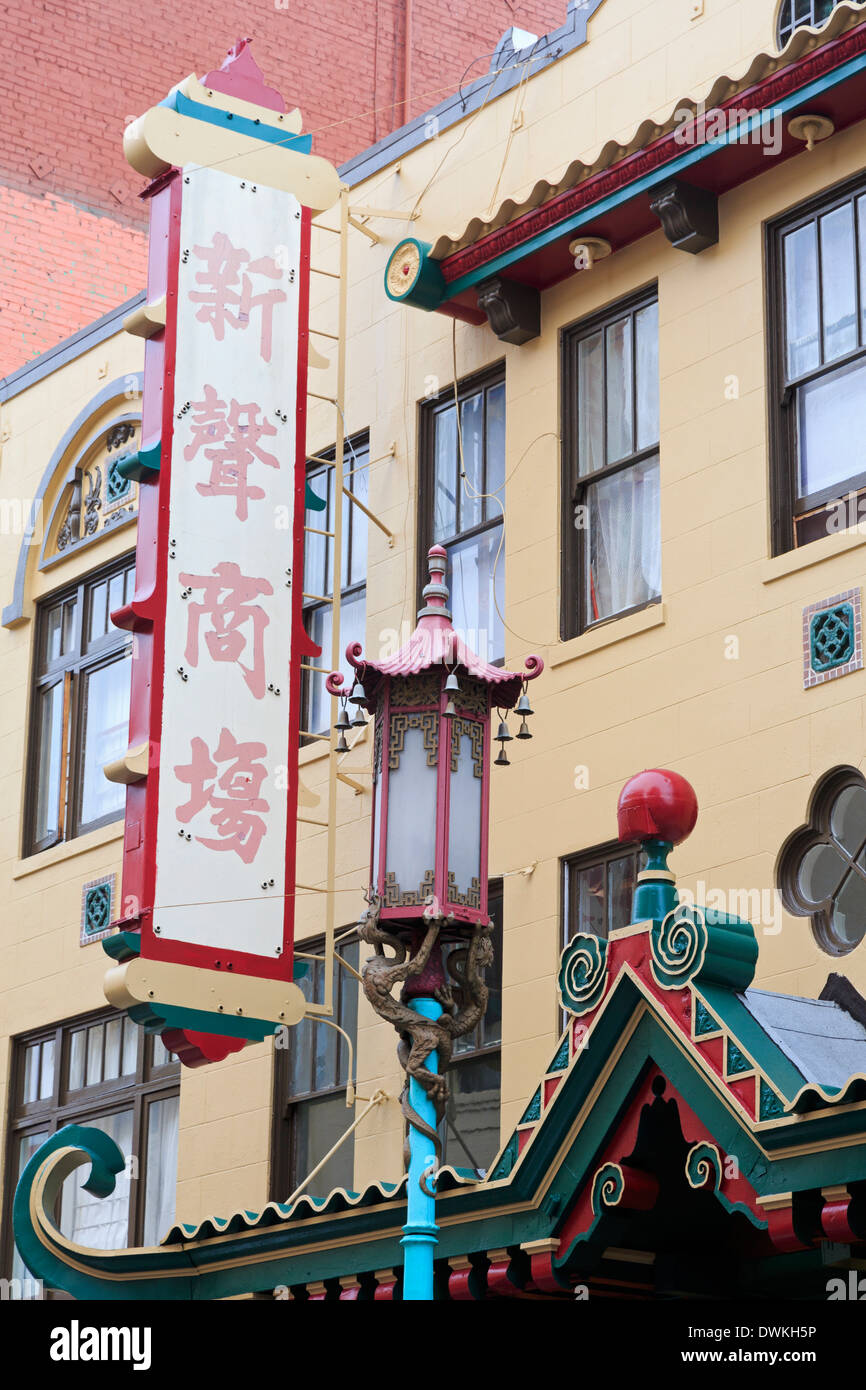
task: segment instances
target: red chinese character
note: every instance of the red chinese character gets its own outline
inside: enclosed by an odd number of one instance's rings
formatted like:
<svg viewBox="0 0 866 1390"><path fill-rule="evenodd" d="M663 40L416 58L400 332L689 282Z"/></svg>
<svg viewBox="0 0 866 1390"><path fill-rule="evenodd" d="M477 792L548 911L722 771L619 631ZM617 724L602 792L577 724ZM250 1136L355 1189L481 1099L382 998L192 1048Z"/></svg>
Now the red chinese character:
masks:
<svg viewBox="0 0 866 1390"><path fill-rule="evenodd" d="M185 657L192 668L198 665L200 623L202 618L209 617L211 626L205 633L205 642L213 661L239 664L250 692L258 699L264 698L265 688L263 634L270 621L265 609L250 601L259 595L273 595L273 587L267 579L242 576L238 564L224 560L213 567L212 576L200 576L184 573L179 575L180 582L194 589L204 589L203 601L190 603ZM242 629L252 623L252 666L246 666L240 659L247 649L249 634Z"/></svg>
<svg viewBox="0 0 866 1390"><path fill-rule="evenodd" d="M258 420L262 408L253 403L241 404L233 398L230 407L220 400L214 387L207 384L204 388L204 400L193 404L192 438L184 450L185 460L192 460L202 448L211 465L210 482L196 484L197 491L204 496L233 496L236 500L236 517L244 522L248 516L248 500L261 500L266 495L264 489L250 484L247 477L250 466L256 460L269 467L279 469L279 460L259 446L261 437L277 434L276 428L266 420Z"/></svg>
<svg viewBox="0 0 866 1390"><path fill-rule="evenodd" d="M224 340L226 324L246 331L253 309L261 309L259 354L265 362L271 361L273 311L275 304L286 301L287 296L282 289L270 289L255 295L250 275L263 275L273 279L281 280L281 272L273 258L265 257L250 261L247 249L234 247L225 233L216 232L211 246L194 246L194 255L206 263L206 270L195 273L195 281L207 289L189 291L190 301L201 305L196 314L197 320L211 324L217 341ZM246 272L240 272L246 262Z"/></svg>
<svg viewBox="0 0 866 1390"><path fill-rule="evenodd" d="M198 843L215 850L234 850L246 865L253 863L267 828L259 813L268 813L270 804L259 795L268 770L256 760L266 757L266 745L258 742L239 743L224 727L212 758L204 740L198 736L191 739L191 763L173 768L179 781L190 783L190 799L176 810L177 819L185 824L209 806L215 813L209 819L220 838L213 839L197 836ZM217 764L229 764L219 777Z"/></svg>

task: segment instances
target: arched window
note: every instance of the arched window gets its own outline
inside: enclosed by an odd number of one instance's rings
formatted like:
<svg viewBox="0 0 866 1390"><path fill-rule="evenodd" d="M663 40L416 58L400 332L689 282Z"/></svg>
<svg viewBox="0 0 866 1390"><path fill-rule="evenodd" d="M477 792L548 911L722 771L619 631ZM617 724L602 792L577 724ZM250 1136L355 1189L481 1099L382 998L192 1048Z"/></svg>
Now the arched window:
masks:
<svg viewBox="0 0 866 1390"><path fill-rule="evenodd" d="M777 882L786 908L796 915L810 917L818 944L831 955L843 955L854 949L866 935L866 781L855 768L845 767L832 770L818 782L811 798L806 823L798 828L783 845L777 865Z"/></svg>
<svg viewBox="0 0 866 1390"><path fill-rule="evenodd" d="M818 27L827 21L840 0L783 0L779 10L777 31L779 47L784 47L796 29L805 26Z"/></svg>

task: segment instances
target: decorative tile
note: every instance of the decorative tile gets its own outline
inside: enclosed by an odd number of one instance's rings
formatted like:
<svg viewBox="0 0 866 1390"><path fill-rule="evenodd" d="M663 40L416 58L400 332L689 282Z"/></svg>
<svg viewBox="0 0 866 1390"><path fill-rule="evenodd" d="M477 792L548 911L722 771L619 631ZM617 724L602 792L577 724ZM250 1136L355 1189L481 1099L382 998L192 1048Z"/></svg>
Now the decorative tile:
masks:
<svg viewBox="0 0 866 1390"><path fill-rule="evenodd" d="M803 652L804 688L808 689L863 668L861 609L861 589L853 589L812 604L803 609L803 626L802 630Z"/></svg>
<svg viewBox="0 0 866 1390"><path fill-rule="evenodd" d="M108 935L113 917L115 875L111 874L84 884L82 891L82 903L80 941L82 945L101 940Z"/></svg>

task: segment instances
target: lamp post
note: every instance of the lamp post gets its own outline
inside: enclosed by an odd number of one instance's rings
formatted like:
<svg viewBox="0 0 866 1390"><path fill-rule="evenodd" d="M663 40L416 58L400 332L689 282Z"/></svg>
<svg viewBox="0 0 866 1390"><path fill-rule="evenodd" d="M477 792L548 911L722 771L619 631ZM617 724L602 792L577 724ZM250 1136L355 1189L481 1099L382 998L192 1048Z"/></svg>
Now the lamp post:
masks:
<svg viewBox="0 0 866 1390"><path fill-rule="evenodd" d="M446 1073L455 1039L475 1027L486 1009L485 967L492 960L487 895L491 720L496 717L497 766L507 766L508 713L515 709L522 719L516 738L529 739L527 682L542 673L542 659L527 656L522 674L491 665L471 650L452 626L445 577L447 555L441 546L433 546L427 555L430 575L414 632L398 654L380 661L364 660L360 643L349 644L345 653L356 674L348 690L341 672L327 677L328 690L342 698L337 730L350 727L349 705L374 717L373 800L369 906L359 933L376 951L363 968L364 991L377 1013L392 1024L400 1035L398 1054L406 1076L401 1102L410 1130L404 1154L409 1171L403 1296L406 1301L433 1298L433 1258L436 1240L434 1175L442 1149L437 1131L448 1095ZM390 991L402 983L399 1001ZM443 946L457 947L443 958Z"/></svg>

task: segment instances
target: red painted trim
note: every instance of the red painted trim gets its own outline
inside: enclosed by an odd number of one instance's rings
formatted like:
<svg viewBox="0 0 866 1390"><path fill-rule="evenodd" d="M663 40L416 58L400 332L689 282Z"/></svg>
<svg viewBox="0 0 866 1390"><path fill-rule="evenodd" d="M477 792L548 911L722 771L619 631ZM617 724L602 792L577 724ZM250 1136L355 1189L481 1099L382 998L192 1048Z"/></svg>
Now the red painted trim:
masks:
<svg viewBox="0 0 866 1390"><path fill-rule="evenodd" d="M858 1243L858 1237L849 1224L848 1215L851 1200L850 1195L836 1201L825 1201L821 1214L821 1226L824 1233L829 1239L844 1244L854 1244Z"/></svg>

